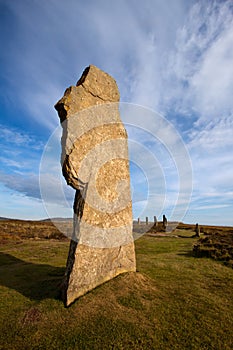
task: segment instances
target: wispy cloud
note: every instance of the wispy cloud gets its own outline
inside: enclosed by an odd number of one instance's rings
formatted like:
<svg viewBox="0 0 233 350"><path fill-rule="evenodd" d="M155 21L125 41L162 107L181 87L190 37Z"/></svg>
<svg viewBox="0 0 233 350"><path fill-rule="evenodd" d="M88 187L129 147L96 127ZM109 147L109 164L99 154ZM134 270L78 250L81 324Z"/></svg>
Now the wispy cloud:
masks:
<svg viewBox="0 0 233 350"><path fill-rule="evenodd" d="M42 141L36 136L25 132L13 127L7 127L3 125L0 125L1 133L0 145L1 151L0 161L2 172L6 173L5 174L5 180L9 179L9 176L18 173L26 174L35 173L38 171L38 165L44 145ZM3 181L4 176L0 177ZM25 186L27 182L25 177Z"/></svg>
<svg viewBox="0 0 233 350"><path fill-rule="evenodd" d="M0 175L0 182L10 189L24 194L25 196L32 197L40 199L40 192L39 185L38 176L34 174L27 174L22 175L18 174L6 174L1 172Z"/></svg>
<svg viewBox="0 0 233 350"><path fill-rule="evenodd" d="M203 210L216 209L229 207L230 206L226 204L222 204L216 205L210 204L208 205L203 205L196 208L197 211L197 209L199 210ZM195 210L195 208L192 209Z"/></svg>
<svg viewBox="0 0 233 350"><path fill-rule="evenodd" d="M35 138L34 138L30 135L20 130L20 131L15 128L10 128L0 124L1 136L1 143L10 144L15 144L18 146L33 147L33 149L43 149L43 145L42 142L38 141L36 142Z"/></svg>
<svg viewBox="0 0 233 350"><path fill-rule="evenodd" d="M15 145L19 148L22 147L29 148L29 147L34 149L35 150L42 150L44 146L44 144L33 136L28 133L24 132L13 127L7 127L1 124L0 123L1 136L0 143L2 146L11 145ZM14 152L16 151L15 149Z"/></svg>
<svg viewBox="0 0 233 350"><path fill-rule="evenodd" d="M177 32L176 49L168 55L169 66L166 75L168 79L167 83L171 83L171 89L167 86L167 93L172 102L178 110L190 111L194 110L199 112L201 118L206 117L211 118L212 113L217 114L224 111L226 107L232 107L232 100L230 97L230 88L232 84L231 74L232 70L232 45L233 13L231 1L219 2L221 1L198 1L193 6L183 26ZM166 100L167 104L170 101Z"/></svg>

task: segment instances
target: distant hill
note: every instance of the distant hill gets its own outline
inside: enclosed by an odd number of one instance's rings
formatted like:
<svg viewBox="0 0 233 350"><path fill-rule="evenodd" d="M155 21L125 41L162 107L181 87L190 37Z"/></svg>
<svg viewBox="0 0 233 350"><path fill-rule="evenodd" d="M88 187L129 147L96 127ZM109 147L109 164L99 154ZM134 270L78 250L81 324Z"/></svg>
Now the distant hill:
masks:
<svg viewBox="0 0 233 350"><path fill-rule="evenodd" d="M0 220L16 220L14 219L4 217L0 217Z"/></svg>
<svg viewBox="0 0 233 350"><path fill-rule="evenodd" d="M49 218L40 220L38 221L44 222L48 222L53 221L51 222L58 221L63 221L61 222L73 220L73 218L68 218L56 217L54 218Z"/></svg>
<svg viewBox="0 0 233 350"><path fill-rule="evenodd" d="M10 221L10 220L19 221L30 221L37 222L35 221L40 222L46 222L63 221L61 222L73 220L72 218L61 218L63 217L48 218L39 220L27 219L17 219L4 217L0 217L0 221L2 220L7 221L5 220Z"/></svg>

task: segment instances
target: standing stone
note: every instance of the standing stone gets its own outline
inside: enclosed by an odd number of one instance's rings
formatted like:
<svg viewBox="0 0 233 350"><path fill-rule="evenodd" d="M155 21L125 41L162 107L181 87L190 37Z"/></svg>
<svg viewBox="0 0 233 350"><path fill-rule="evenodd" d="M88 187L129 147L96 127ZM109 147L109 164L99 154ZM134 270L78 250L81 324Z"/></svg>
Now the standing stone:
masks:
<svg viewBox="0 0 233 350"><path fill-rule="evenodd" d="M158 226L158 223L157 218L158 217L154 216L154 226Z"/></svg>
<svg viewBox="0 0 233 350"><path fill-rule="evenodd" d="M116 82L113 78L96 67L92 65L85 69L76 86L72 86L67 89L62 99L58 101L55 107L58 112L63 129L62 142L62 154L61 158L63 174L68 184L76 190L73 209L74 213L73 235L71 240L66 269L62 287L62 297L66 306L70 305L74 300L101 284L124 272L136 270L135 253L132 232L132 206L130 190L130 183L128 153L127 134L119 116L119 93Z"/></svg>
<svg viewBox="0 0 233 350"><path fill-rule="evenodd" d="M163 228L166 230L168 222L167 223L167 219L165 215L163 215Z"/></svg>
<svg viewBox="0 0 233 350"><path fill-rule="evenodd" d="M196 235L194 236L199 237L200 237L200 229L198 223L196 223L195 227L195 231Z"/></svg>
<svg viewBox="0 0 233 350"><path fill-rule="evenodd" d="M146 225L148 225L148 217L146 217Z"/></svg>

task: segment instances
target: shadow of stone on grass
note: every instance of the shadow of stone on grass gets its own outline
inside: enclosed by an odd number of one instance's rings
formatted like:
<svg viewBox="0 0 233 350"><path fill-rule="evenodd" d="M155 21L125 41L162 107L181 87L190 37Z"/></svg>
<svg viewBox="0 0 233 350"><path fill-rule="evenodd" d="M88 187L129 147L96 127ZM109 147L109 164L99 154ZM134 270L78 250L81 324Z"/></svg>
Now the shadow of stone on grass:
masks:
<svg viewBox="0 0 233 350"><path fill-rule="evenodd" d="M0 252L0 285L10 288L15 290L26 297L32 300L41 300L49 298L52 299L60 299L60 287L65 271L65 267L55 267L50 265L44 264L36 264L24 261L11 255L7 253Z"/></svg>

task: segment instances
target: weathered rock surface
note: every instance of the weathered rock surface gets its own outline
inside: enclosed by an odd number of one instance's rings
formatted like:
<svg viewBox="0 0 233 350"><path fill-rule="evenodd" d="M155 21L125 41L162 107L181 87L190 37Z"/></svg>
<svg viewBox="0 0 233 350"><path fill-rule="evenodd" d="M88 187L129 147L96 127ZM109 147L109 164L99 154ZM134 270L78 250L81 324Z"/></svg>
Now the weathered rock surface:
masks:
<svg viewBox="0 0 233 350"><path fill-rule="evenodd" d="M85 69L76 86L72 86L66 90L64 96L55 106L60 118L63 127L62 144L62 166L63 174L68 184L72 186L76 191L74 203L74 230L67 261L67 266L62 288L62 294L66 306L70 305L74 300L104 282L124 272L136 270L135 253L132 232L132 207L130 191L129 165L128 158L127 134L120 118L118 105L119 99L119 93L116 82L113 78L96 67L91 65Z"/></svg>

